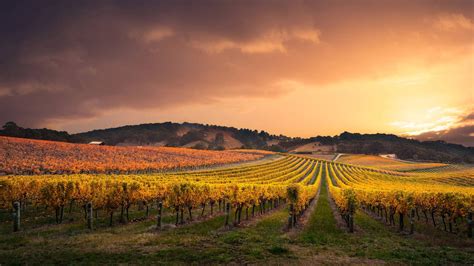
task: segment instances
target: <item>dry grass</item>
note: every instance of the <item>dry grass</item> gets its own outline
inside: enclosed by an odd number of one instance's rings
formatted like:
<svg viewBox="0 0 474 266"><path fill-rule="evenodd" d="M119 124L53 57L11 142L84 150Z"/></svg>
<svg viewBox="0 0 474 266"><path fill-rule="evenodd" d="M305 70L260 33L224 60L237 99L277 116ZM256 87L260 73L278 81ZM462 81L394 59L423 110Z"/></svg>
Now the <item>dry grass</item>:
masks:
<svg viewBox="0 0 474 266"><path fill-rule="evenodd" d="M335 150L333 145L323 145L319 142L312 142L297 147L291 150L291 152L310 152L329 153L334 153Z"/></svg>
<svg viewBox="0 0 474 266"><path fill-rule="evenodd" d="M319 159L330 161L335 157L335 154L322 154L314 153L312 154L304 154L305 157L309 157Z"/></svg>
<svg viewBox="0 0 474 266"><path fill-rule="evenodd" d="M387 170L396 171L408 171L413 170L428 169L438 167L446 166L446 164L440 163L429 163L407 162L394 159L384 158L379 156L371 155L365 155L355 154L353 155L344 155L339 158L338 162L351 164L358 165L374 167Z"/></svg>

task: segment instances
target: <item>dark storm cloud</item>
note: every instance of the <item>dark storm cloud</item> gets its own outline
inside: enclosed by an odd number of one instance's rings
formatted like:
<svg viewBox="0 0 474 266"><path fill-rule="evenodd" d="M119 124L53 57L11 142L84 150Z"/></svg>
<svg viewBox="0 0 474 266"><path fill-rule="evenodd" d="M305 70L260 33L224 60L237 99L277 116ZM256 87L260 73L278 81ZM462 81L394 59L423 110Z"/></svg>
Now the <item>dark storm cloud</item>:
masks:
<svg viewBox="0 0 474 266"><path fill-rule="evenodd" d="M443 140L450 143L454 143L461 144L465 146L474 147L474 111L466 116L462 119L460 124L447 130L439 131L426 132L417 136L416 135L416 139L423 140Z"/></svg>
<svg viewBox="0 0 474 266"><path fill-rule="evenodd" d="M386 53L376 41L388 38L378 34L377 27L390 29L396 38L398 28L419 30L427 25L441 12L459 14L470 19L469 1L407 1L403 4L395 4L391 1L359 1L340 3L332 1L310 2L288 1L45 1L1 1L0 9L0 122L14 120L25 126L38 126L53 119L91 117L103 111L121 107L137 109L152 108L211 102L221 98L238 96L249 97L275 97L285 93L286 89L274 84L281 79L296 79L313 83L323 83L373 72L380 72L380 55ZM401 48L381 59L388 63L407 54L403 45L398 44ZM441 47L457 40L469 41L465 34L457 34L445 41L439 41ZM348 63L365 61L364 66L352 67ZM361 53L370 46L373 58ZM452 22L440 26L450 29ZM402 15L408 18L401 24ZM427 13L420 17L422 10Z"/></svg>
<svg viewBox="0 0 474 266"><path fill-rule="evenodd" d="M463 118L461 122L474 122L474 112L473 112L469 114Z"/></svg>
<svg viewBox="0 0 474 266"><path fill-rule="evenodd" d="M249 90L245 83L265 85L258 77L247 77L245 71L235 71L234 67L226 65L226 59L208 55L199 50L191 49L186 39L190 36L203 35L203 41L214 36L235 37L234 40L250 40L259 36L266 23L255 23L257 13L250 7L242 6L241 11L233 12L233 6L226 4L197 5L190 2L182 2L174 5L170 2L132 1L117 2L87 1L74 2L58 1L20 1L11 3L3 3L0 51L1 64L0 69L0 120L17 120L29 125L42 123L44 119L90 115L101 110L122 105L139 108L180 104L196 101L210 101L212 97L239 95L261 95L278 94L279 90Z"/></svg>

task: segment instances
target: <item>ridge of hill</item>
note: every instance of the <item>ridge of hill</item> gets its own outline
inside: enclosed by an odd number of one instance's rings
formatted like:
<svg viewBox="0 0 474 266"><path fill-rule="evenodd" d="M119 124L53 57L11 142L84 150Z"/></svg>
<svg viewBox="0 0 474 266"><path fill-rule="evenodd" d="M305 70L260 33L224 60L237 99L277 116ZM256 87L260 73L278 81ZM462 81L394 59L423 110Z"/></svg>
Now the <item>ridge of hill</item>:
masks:
<svg viewBox="0 0 474 266"><path fill-rule="evenodd" d="M324 153L385 154L396 154L399 159L409 160L454 163L474 163L474 147L466 147L462 145L447 143L443 141L421 141L405 138L390 134L364 134L344 132L335 136L319 136L308 138L293 138L282 135L272 135L267 132L248 129L240 129L233 127L192 123L174 123L170 122L130 125L113 128L94 130L82 133L70 134L64 131L58 131L47 129L32 129L19 127L14 122L7 122L0 131L0 135L15 137L60 141L78 143L88 143L92 141L103 141L106 145L119 146L152 146L185 147L199 149L220 150L241 148L248 149L259 149L283 152Z"/></svg>
<svg viewBox="0 0 474 266"><path fill-rule="evenodd" d="M266 142L275 140L284 141L288 137L271 135L265 131L261 131L213 125L207 125L195 123L178 123L166 122L161 123L130 125L114 128L97 130L71 135L81 142L88 142L94 140L99 140L111 145L130 145L134 146L139 145L160 146L187 147L201 149L214 149L218 150L242 148L264 148L268 146Z"/></svg>

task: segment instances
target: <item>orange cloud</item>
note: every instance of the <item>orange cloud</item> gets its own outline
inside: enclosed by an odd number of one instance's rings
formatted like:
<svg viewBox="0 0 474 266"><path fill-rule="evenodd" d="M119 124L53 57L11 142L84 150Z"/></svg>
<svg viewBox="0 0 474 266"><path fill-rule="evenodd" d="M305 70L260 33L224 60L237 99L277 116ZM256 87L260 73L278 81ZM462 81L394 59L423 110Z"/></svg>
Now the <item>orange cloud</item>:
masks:
<svg viewBox="0 0 474 266"><path fill-rule="evenodd" d="M201 1L197 4L168 1L93 1L88 5L76 0L67 7L53 4L46 9L42 1L27 0L4 5L0 30L0 123L12 120L29 127L46 125L76 131L105 126L168 120L206 122L264 129L296 136L311 136L317 134L337 134L345 130L364 132L388 131L393 133L420 132L446 128L452 121L447 113L431 119L422 118L424 111L433 106L464 106L472 102L473 66L471 0L439 1L376 1L368 0L339 2L331 1L244 1ZM404 128L388 125L386 121L399 121Z"/></svg>
<svg viewBox="0 0 474 266"><path fill-rule="evenodd" d="M466 17L462 14L446 14L444 15L440 15L434 22L435 27L439 29L447 31L464 30L472 31L474 28L474 24L471 19Z"/></svg>
<svg viewBox="0 0 474 266"><path fill-rule="evenodd" d="M204 38L197 36L191 40L192 46L210 53L219 53L229 49L236 49L244 53L252 54L257 53L286 52L287 50L285 43L293 40L310 42L317 45L320 41L321 32L319 30L310 28L300 28L298 29L291 30L285 29L272 29L250 40L235 40L218 37L212 37Z"/></svg>
<svg viewBox="0 0 474 266"><path fill-rule="evenodd" d="M422 121L415 122L411 121L400 121L392 122L391 125L399 128L403 130L405 135L412 136L419 135L423 133L429 132L446 130L453 127L458 126L462 121L466 114L461 110L457 108L446 108L436 107L427 111Z"/></svg>
<svg viewBox="0 0 474 266"><path fill-rule="evenodd" d="M174 35L174 31L170 28L166 27L155 27L155 28L145 33L143 36L144 41L149 43L152 42L156 42L162 40L166 38Z"/></svg>
<svg viewBox="0 0 474 266"><path fill-rule="evenodd" d="M409 136L421 140L444 140L449 142L463 144L467 146L474 146L474 110L472 109L463 110L458 108L446 108L436 107L427 111L426 113L424 122L394 122L390 125L398 127L404 132L402 135Z"/></svg>
<svg viewBox="0 0 474 266"><path fill-rule="evenodd" d="M452 143L461 144L470 147L474 147L474 111L466 114L462 117L454 124L447 128L439 130L428 131L412 137L421 140L431 140L429 141L438 140L443 140L447 142Z"/></svg>

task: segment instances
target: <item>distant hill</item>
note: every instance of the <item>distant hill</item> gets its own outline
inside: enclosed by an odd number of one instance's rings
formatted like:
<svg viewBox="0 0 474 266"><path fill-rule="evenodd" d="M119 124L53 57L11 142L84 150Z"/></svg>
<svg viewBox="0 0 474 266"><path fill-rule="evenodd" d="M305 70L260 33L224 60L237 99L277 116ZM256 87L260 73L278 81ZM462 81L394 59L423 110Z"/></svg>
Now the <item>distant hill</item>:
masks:
<svg viewBox="0 0 474 266"><path fill-rule="evenodd" d="M421 141L399 137L395 135L385 134L363 134L344 132L337 137L337 151L343 153L378 154L388 153L389 154L396 154L398 158L407 160L426 161L440 162L461 163L474 163L474 147L467 147L460 145L447 143L443 141Z"/></svg>
<svg viewBox="0 0 474 266"><path fill-rule="evenodd" d="M345 132L337 136L320 136L309 138L292 138L281 135L272 135L264 131L241 129L230 127L192 123L174 123L170 122L124 126L115 128L96 130L75 134L47 129L31 129L19 127L14 122L8 122L0 131L0 135L26 138L52 140L79 143L88 143L92 141L103 141L106 145L123 146L164 146L219 150L239 148L261 149L277 151L310 153L314 152L329 153L333 152L361 154L381 154L394 153L401 159L409 160L458 163L474 163L474 148L455 144L450 144L443 141L419 141L388 134L362 134Z"/></svg>
<svg viewBox="0 0 474 266"><path fill-rule="evenodd" d="M165 123L143 124L92 131L71 135L81 142L88 142L94 140L98 140L103 141L109 145L134 146L138 145L188 147L202 149L215 149L220 150L224 149L247 148L268 148L267 141L284 140L287 138L271 135L265 131L261 131L246 129L239 129L232 127L228 127L212 125L206 125L194 123L177 123L167 122Z"/></svg>

